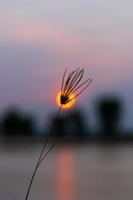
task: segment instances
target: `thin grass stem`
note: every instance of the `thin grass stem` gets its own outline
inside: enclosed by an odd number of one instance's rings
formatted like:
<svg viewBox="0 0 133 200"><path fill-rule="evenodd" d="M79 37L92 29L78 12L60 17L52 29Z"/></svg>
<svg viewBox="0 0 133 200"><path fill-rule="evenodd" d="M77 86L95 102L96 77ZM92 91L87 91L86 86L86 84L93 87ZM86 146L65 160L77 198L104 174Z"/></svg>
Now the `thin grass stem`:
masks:
<svg viewBox="0 0 133 200"><path fill-rule="evenodd" d="M54 140L54 142L51 146L44 155L44 152L46 147L50 137L51 137L51 134L48 134L45 140L41 151L35 167L32 175L30 181L29 185L25 198L25 200L29 200L28 199L31 189L35 176L39 167L44 160L48 154L49 153L51 152L54 147L55 147L56 143ZM57 119L59 116L60 112L62 108L62 105L61 105L57 112L55 119Z"/></svg>

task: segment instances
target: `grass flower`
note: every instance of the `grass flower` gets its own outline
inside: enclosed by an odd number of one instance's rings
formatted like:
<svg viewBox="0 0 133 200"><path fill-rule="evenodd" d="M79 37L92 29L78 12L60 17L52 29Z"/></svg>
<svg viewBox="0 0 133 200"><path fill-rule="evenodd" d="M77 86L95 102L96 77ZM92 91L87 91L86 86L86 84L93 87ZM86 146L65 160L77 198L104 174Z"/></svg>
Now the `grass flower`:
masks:
<svg viewBox="0 0 133 200"><path fill-rule="evenodd" d="M60 113L60 112L64 105L68 105L71 102L77 97L89 86L92 81L91 79L88 79L84 81L82 81L84 74L84 69L82 69L78 68L70 73L66 79L66 77L67 67L63 75L62 80L60 96L60 106L58 110L56 115L56 119L57 119ZM45 151L47 144L51 136L52 135L48 134L45 140L41 151L38 159L34 170L31 178L27 192L25 198L25 200L29 200L28 199L31 189L32 184L37 171L39 167L44 160L48 154L55 146L57 141L54 141L52 145Z"/></svg>
<svg viewBox="0 0 133 200"><path fill-rule="evenodd" d="M92 81L91 79L88 79L84 81L82 81L84 74L84 69L77 68L77 69L71 72L68 76L69 77L66 77L67 67L63 75L61 88L60 101L60 106L65 105L72 101L77 97L89 86Z"/></svg>

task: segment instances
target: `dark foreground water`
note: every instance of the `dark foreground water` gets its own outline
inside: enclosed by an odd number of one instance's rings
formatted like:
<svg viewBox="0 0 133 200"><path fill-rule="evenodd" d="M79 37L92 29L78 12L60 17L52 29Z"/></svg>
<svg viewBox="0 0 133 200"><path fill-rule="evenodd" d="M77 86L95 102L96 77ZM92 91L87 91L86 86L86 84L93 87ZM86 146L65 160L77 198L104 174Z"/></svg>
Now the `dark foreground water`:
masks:
<svg viewBox="0 0 133 200"><path fill-rule="evenodd" d="M29 199L34 200L133 200L133 145L111 145L107 146L95 145L86 146L82 145L83 146L69 147L64 147L56 148L47 158L46 162L41 167L36 177ZM24 200L25 193L28 185L31 174L41 147L40 145L34 145L30 144L25 146L1 146L0 149L0 200Z"/></svg>

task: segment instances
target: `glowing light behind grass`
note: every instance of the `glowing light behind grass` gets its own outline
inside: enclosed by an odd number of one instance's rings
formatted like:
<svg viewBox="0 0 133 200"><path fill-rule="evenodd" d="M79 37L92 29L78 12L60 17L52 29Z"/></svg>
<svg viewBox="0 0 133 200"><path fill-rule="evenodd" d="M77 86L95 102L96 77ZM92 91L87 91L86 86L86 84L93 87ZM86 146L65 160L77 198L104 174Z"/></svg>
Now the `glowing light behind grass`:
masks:
<svg viewBox="0 0 133 200"><path fill-rule="evenodd" d="M61 92L60 92L57 94L56 101L59 106L62 106L62 110L63 109L68 109L72 107L73 107L76 102L74 101L76 101L74 97L75 97L74 94L72 94L70 95L70 99L72 99L72 100L65 104L63 104L61 105L60 99L61 97Z"/></svg>

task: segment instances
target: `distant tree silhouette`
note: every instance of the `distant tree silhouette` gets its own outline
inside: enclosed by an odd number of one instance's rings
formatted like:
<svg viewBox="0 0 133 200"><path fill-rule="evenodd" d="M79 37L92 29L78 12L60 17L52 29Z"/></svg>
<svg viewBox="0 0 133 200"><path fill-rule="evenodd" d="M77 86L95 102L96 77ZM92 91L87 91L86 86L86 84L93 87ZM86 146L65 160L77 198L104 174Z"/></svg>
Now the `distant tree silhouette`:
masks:
<svg viewBox="0 0 133 200"><path fill-rule="evenodd" d="M65 130L66 132L65 127L65 119L62 117L57 117L59 118L54 119L56 118L53 118L52 122L51 122L49 130L52 135L61 139L65 137Z"/></svg>
<svg viewBox="0 0 133 200"><path fill-rule="evenodd" d="M118 99L114 97L104 97L106 98L102 98L98 104L98 109L101 123L102 127L102 132L104 136L113 138L118 132L118 125L121 114L121 104L119 100L120 99Z"/></svg>
<svg viewBox="0 0 133 200"><path fill-rule="evenodd" d="M62 139L69 141L80 141L86 138L87 136L87 132L83 117L80 111L78 110L73 110L73 111L66 115L60 116L57 120L53 119L50 125L50 129L49 127L50 133L51 133L55 136Z"/></svg>
<svg viewBox="0 0 133 200"><path fill-rule="evenodd" d="M11 110L7 112L3 118L2 123L2 125L4 132L7 136L23 135L25 136L32 135L33 131L33 123L32 118L31 118L27 116L22 115L18 110Z"/></svg>
<svg viewBox="0 0 133 200"><path fill-rule="evenodd" d="M67 124L69 132L69 136L71 134L72 137L75 138L80 141L80 140L84 140L88 135L87 134L87 129L85 125L84 118L81 111L79 110L74 110L71 112L70 113L67 118L68 124Z"/></svg>

